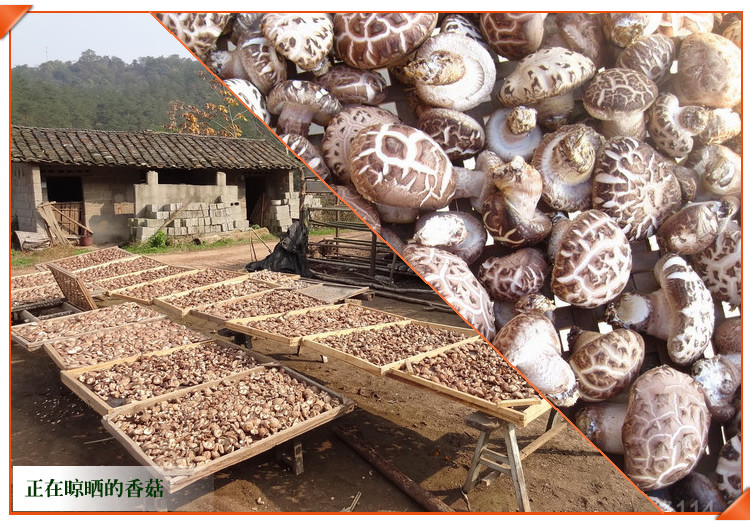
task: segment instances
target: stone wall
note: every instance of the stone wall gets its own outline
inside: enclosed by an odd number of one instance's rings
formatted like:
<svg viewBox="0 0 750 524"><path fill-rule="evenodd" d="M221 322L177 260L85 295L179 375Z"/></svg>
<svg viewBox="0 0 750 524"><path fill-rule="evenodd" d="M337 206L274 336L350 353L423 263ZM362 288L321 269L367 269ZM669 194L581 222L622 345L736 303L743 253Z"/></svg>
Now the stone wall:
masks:
<svg viewBox="0 0 750 524"><path fill-rule="evenodd" d="M245 218L244 210L239 201L230 202L195 202L189 203L183 207L183 203L176 203L154 204L147 206L144 218L134 218L130 222L131 239L138 242L144 242L156 233L159 229L173 214L182 209L178 216L163 230L167 236L185 240L189 240L203 235L214 234L236 230L245 231L249 229L249 222Z"/></svg>
<svg viewBox="0 0 750 524"><path fill-rule="evenodd" d="M17 220L19 231L40 232L44 231L43 223L35 208L43 201L40 171L38 166L24 163L11 163L11 220Z"/></svg>
<svg viewBox="0 0 750 524"><path fill-rule="evenodd" d="M91 174L82 177L82 184L86 225L93 231L95 243L121 243L129 240L130 234L128 220L134 217L134 209L132 204L134 196L133 186L140 180L140 172L133 170L124 169L113 170L93 169Z"/></svg>

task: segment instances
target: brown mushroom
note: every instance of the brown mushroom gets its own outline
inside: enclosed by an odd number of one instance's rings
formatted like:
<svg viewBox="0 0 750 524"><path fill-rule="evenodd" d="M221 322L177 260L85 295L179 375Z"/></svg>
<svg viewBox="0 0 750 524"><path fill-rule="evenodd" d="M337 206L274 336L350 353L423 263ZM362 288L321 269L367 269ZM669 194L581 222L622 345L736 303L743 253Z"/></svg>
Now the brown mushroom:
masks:
<svg viewBox="0 0 750 524"><path fill-rule="evenodd" d="M387 67L400 63L417 49L430 35L437 25L438 17L437 13L337 13L334 18L334 48L337 56L350 66L362 69L373 69Z"/></svg>
<svg viewBox="0 0 750 524"><path fill-rule="evenodd" d="M645 356L645 348L643 338L634 331L620 328L605 334L583 330L575 326L568 333L568 341L572 354L568 361L577 379L581 399L591 402L596 402L611 399L629 387L638 375Z"/></svg>
<svg viewBox="0 0 750 524"><path fill-rule="evenodd" d="M316 76L325 73L330 66L327 56L333 45L333 22L327 13L267 13L261 21L261 29L264 35L280 53L303 70L313 72Z"/></svg>
<svg viewBox="0 0 750 524"><path fill-rule="evenodd" d="M712 357L700 359L693 363L691 370L691 374L696 381L701 384L705 399L713 421L720 423L724 423L732 419L735 414L735 409L732 403L736 392L741 384L742 374L741 365L737 365L732 359L720 354Z"/></svg>
<svg viewBox="0 0 750 524"><path fill-rule="evenodd" d="M700 385L689 376L666 365L647 371L636 380L631 390L625 422L622 429L622 438L625 454L625 472L640 489L647 490L656 489L673 484L691 472L703 454L706 447L710 418Z"/></svg>
<svg viewBox="0 0 750 524"><path fill-rule="evenodd" d="M682 205L682 194L680 184L675 172L651 146L632 137L618 137L607 140L600 150L593 177L592 192L592 207L604 212L614 219L624 232L630 241L641 240L655 233L659 226Z"/></svg>
<svg viewBox="0 0 750 524"><path fill-rule="evenodd" d="M575 423L579 430L598 448L604 453L622 455L625 451L622 440L622 428L625 422L627 411L627 403L609 402L605 401L587 405L575 414Z"/></svg>
<svg viewBox="0 0 750 524"><path fill-rule="evenodd" d="M306 136L311 122L324 126L341 110L341 103L322 87L312 82L300 80L288 80L274 87L268 96L266 101L270 112L279 116L277 121L281 132Z"/></svg>
<svg viewBox="0 0 750 524"><path fill-rule="evenodd" d="M558 31L565 43L564 46L591 59L597 70L607 65L609 61L609 52L606 44L601 22L601 18L598 14L584 13L555 13L555 23Z"/></svg>
<svg viewBox="0 0 750 524"><path fill-rule="evenodd" d="M680 365L688 365L700 358L710 343L714 325L714 304L710 293L698 275L682 257L674 254L668 254L659 259L654 268L654 275L661 288L649 294L630 292L622 294L617 301L610 304L607 309L605 319L616 327L624 327L648 334L667 341L667 350L671 360Z"/></svg>
<svg viewBox="0 0 750 524"><path fill-rule="evenodd" d="M691 264L712 295L716 300L728 302L731 306L736 307L741 306L742 266L742 231L740 226L735 220L730 220L709 247L691 256Z"/></svg>
<svg viewBox="0 0 750 524"><path fill-rule="evenodd" d="M493 341L493 346L532 384L551 401L558 406L572 406L578 400L578 390L574 375L570 367L562 357L562 347L556 330L551 321L544 316L544 311L554 307L553 303L544 297L531 295L529 299L523 300L517 308L517 314L498 332Z"/></svg>
<svg viewBox="0 0 750 524"><path fill-rule="evenodd" d="M464 260L456 255L439 249L412 244L408 244L403 251L403 256L413 269L447 301L466 321L477 329L484 336L490 339L495 335L494 318L491 300Z"/></svg>
<svg viewBox="0 0 750 524"><path fill-rule="evenodd" d="M534 152L531 163L543 177L542 200L554 210L571 212L591 208L592 180L597 153L605 140L594 129L581 123L560 127L557 131L546 134Z"/></svg>
<svg viewBox="0 0 750 524"><path fill-rule="evenodd" d="M660 34L654 34L638 39L620 53L616 62L616 67L634 70L641 73L658 85L664 83L668 78L675 56L675 47L673 41L667 36Z"/></svg>
<svg viewBox="0 0 750 524"><path fill-rule="evenodd" d="M304 136L291 134L285 134L278 137L288 145L290 149L306 163L321 179L326 180L330 178L330 172L319 150Z"/></svg>
<svg viewBox="0 0 750 524"><path fill-rule="evenodd" d="M359 217L371 228L376 232L380 232L381 228L380 218L376 209L372 203L364 199L353 187L345 185L331 185L333 191L337 194L340 199L350 206Z"/></svg>
<svg viewBox="0 0 750 524"><path fill-rule="evenodd" d="M420 216L415 226L414 241L422 246L433 247L447 251L459 256L471 265L480 255L488 237L480 219L470 213L454 211L428 213Z"/></svg>
<svg viewBox="0 0 750 524"><path fill-rule="evenodd" d="M724 145L716 144L711 144L694 149L688 157L684 165L696 173L703 190L711 194L723 196L728 195L740 195L742 184L742 157Z"/></svg>
<svg viewBox="0 0 750 524"><path fill-rule="evenodd" d="M512 73L505 78L498 95L502 103L506 106L533 105L538 111L537 119L543 126L554 128L567 123L574 110L573 90L588 81L596 71L593 63L588 57L567 49L554 47L540 50L522 59Z"/></svg>
<svg viewBox="0 0 750 524"><path fill-rule="evenodd" d="M327 164L339 182L347 185L350 181L350 176L348 155L351 142L356 134L364 128L375 124L400 123L400 119L392 113L382 108L360 105L346 106L335 116L331 119L326 127L321 146L322 152Z"/></svg>
<svg viewBox="0 0 750 524"><path fill-rule="evenodd" d="M645 137L646 131L644 114L658 96L658 88L656 84L643 74L629 69L613 68L599 72L586 86L583 95L583 106L592 117L602 121L601 130L605 137L631 136L641 140Z"/></svg>
<svg viewBox="0 0 750 524"><path fill-rule="evenodd" d="M584 308L593 308L606 303L621 293L628 281L632 264L632 258L630 246L622 230L608 215L596 210L589 210L581 213L574 219L567 221L561 221L555 224L555 244L560 247L554 248L551 291L562 300L573 305Z"/></svg>
<svg viewBox="0 0 750 524"><path fill-rule="evenodd" d="M223 82L237 97L245 103L256 116L267 124L271 123L271 116L268 111L266 101L260 91L249 81L241 79L228 79Z"/></svg>
<svg viewBox="0 0 750 524"><path fill-rule="evenodd" d="M656 233L657 242L660 248L668 252L680 255L689 255L696 254L712 245L716 238L739 208L739 201L731 196L719 201L713 201L693 203L687 205L667 219L659 228Z"/></svg>
<svg viewBox="0 0 750 524"><path fill-rule="evenodd" d="M451 160L461 160L477 155L485 146L485 133L481 124L467 114L452 109L438 108L430 108L420 112L416 127L423 131L435 140L443 149Z"/></svg>
<svg viewBox="0 0 750 524"><path fill-rule="evenodd" d="M544 20L548 14L542 13L499 13L481 13L480 18L480 29L485 41L497 54L509 60L518 60L538 50L544 34Z"/></svg>
<svg viewBox="0 0 750 524"><path fill-rule="evenodd" d="M741 436L738 434L729 439L720 450L716 467L717 485L727 502L731 505L742 493L742 449Z"/></svg>
<svg viewBox="0 0 750 524"><path fill-rule="evenodd" d="M650 35L658 29L662 17L660 13L640 13L627 12L623 13L605 13L601 14L604 33L607 39L615 45L622 48L628 47L639 38Z"/></svg>
<svg viewBox="0 0 750 524"><path fill-rule="evenodd" d="M648 111L649 117L647 126L652 142L659 151L674 158L681 158L686 156L692 151L694 143L694 137L703 133L708 125L710 111L700 106L680 106L679 99L671 93L667 93L658 97Z"/></svg>
<svg viewBox="0 0 750 524"><path fill-rule="evenodd" d="M387 93L387 84L384 78L377 72L353 68L344 64L336 64L328 72L318 77L316 81L333 95L343 104L354 104L377 105L384 101Z"/></svg>
<svg viewBox="0 0 750 524"><path fill-rule="evenodd" d="M542 241L550 232L552 225L550 218L537 208L542 191L542 178L538 171L524 161L522 157L516 157L508 163L500 166L491 173L492 188L485 197L482 209L482 217L488 232L498 244L516 247L532 245Z"/></svg>
<svg viewBox="0 0 750 524"><path fill-rule="evenodd" d="M678 69L676 75L675 89L682 104L698 104L713 107L734 107L742 101L742 84L741 80L742 62L740 49L727 39L719 35L708 33L698 33L689 36L682 41L678 56Z"/></svg>
<svg viewBox="0 0 750 524"><path fill-rule="evenodd" d="M529 161L542 140L542 130L537 126L536 117L536 110L525 106L518 106L513 108L501 108L492 113L486 125L487 148L499 156L503 161L508 162L515 156L519 156Z"/></svg>
<svg viewBox="0 0 750 524"><path fill-rule="evenodd" d="M488 292L491 298L496 301L510 302L515 303L526 295L538 293L544 285L549 269L543 255L539 250L532 248L521 248L508 255L500 257L495 256L487 258L481 265L478 272L478 279Z"/></svg>
<svg viewBox="0 0 750 524"><path fill-rule="evenodd" d="M230 51L214 51L207 60L207 65L216 72L220 78L240 78L248 80L260 90L266 96L274 86L287 80L287 63L283 56L279 55L271 43L261 34L251 34L239 41L234 49Z"/></svg>
<svg viewBox="0 0 750 524"><path fill-rule="evenodd" d="M216 47L219 38L228 26L232 18L231 13L155 13L155 15L165 26L171 32L192 52L196 55L199 60L205 60Z"/></svg>

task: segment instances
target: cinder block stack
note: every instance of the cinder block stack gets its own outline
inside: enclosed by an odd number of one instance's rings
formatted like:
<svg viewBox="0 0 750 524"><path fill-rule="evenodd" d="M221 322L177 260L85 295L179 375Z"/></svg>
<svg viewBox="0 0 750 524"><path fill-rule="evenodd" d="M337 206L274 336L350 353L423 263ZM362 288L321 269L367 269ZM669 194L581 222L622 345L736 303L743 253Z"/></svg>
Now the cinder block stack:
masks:
<svg viewBox="0 0 750 524"><path fill-rule="evenodd" d="M250 225L239 202L235 202L197 203L190 203L164 230L168 237L197 237L202 235L233 231L237 229L243 231L249 230ZM145 218L130 219L131 238L138 242L144 241L151 237L174 213L183 207L183 203L170 203L161 205L147 205L145 209Z"/></svg>

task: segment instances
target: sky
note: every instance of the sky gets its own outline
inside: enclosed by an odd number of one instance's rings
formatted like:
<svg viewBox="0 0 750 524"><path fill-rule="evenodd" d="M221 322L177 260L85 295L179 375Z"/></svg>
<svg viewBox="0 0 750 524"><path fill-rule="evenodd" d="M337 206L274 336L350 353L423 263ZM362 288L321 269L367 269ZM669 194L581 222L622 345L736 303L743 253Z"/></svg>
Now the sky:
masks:
<svg viewBox="0 0 750 524"><path fill-rule="evenodd" d="M100 56L118 57L128 63L140 57L151 56L168 56L174 54L184 57L193 57L153 16L147 13L36 13L30 10L11 31L11 66L23 65L36 66L46 61L56 60L76 62L84 50L90 49Z"/></svg>

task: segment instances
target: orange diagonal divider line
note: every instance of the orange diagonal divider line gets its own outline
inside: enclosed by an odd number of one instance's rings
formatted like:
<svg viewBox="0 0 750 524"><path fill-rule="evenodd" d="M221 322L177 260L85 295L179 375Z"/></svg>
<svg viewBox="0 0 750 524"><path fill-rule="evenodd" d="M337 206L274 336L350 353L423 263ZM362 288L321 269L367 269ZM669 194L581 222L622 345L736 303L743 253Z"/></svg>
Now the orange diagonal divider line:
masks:
<svg viewBox="0 0 750 524"><path fill-rule="evenodd" d="M10 30L24 15L32 6L30 5L0 5L0 38L3 38Z"/></svg>
<svg viewBox="0 0 750 524"><path fill-rule="evenodd" d="M717 520L750 520L750 490L746 490L733 504L717 517Z"/></svg>

